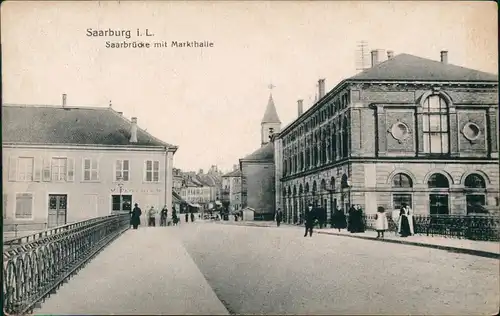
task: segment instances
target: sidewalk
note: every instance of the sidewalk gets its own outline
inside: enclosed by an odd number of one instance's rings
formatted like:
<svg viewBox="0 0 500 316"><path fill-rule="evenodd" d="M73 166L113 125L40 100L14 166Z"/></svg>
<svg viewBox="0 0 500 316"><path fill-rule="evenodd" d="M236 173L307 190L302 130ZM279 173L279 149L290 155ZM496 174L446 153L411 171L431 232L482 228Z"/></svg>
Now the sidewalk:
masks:
<svg viewBox="0 0 500 316"><path fill-rule="evenodd" d="M109 314L174 315L208 315L225 315L229 314L183 246L176 234L176 228L170 229L141 227L137 230L129 230L110 244L105 249L43 303L39 309L35 309L34 314L57 315L104 315Z"/></svg>
<svg viewBox="0 0 500 316"><path fill-rule="evenodd" d="M432 248L444 250L458 253L462 253L497 259L500 259L500 242L481 241L453 238L449 238L438 236L415 235L404 238L400 237L393 232L386 232L383 239L376 239L377 234L376 231L368 230L363 233L349 233L345 228L339 232L337 229L326 228L322 229L313 229L316 233L356 238L384 242L398 243L408 245ZM264 222L257 221L251 222L239 222L230 221L226 222L220 222L223 224L244 226L265 227L276 227L276 223L268 221ZM280 224L283 226L293 227L303 229L303 225L298 226L289 224Z"/></svg>

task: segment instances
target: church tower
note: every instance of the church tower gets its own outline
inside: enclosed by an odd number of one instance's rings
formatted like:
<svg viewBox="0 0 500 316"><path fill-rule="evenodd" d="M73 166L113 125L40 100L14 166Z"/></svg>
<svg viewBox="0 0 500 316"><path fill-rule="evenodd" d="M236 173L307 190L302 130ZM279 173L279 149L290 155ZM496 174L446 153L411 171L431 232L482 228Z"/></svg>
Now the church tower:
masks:
<svg viewBox="0 0 500 316"><path fill-rule="evenodd" d="M261 122L261 146L263 146L270 142L270 138L272 134L280 132L281 128L281 122L278 116L277 112L272 95L270 92L268 103L265 112L264 116ZM269 87L271 90L274 86L270 85Z"/></svg>

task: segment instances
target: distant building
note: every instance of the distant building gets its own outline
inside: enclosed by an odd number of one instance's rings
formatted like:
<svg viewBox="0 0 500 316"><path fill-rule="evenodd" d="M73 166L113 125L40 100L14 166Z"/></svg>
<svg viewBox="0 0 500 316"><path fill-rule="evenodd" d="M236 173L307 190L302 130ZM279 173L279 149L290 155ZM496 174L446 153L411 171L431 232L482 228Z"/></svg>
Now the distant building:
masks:
<svg viewBox="0 0 500 316"><path fill-rule="evenodd" d="M178 194L182 193L181 192L183 180L182 176L182 172L181 170L177 168L173 168L173 191L177 193Z"/></svg>
<svg viewBox="0 0 500 316"><path fill-rule="evenodd" d="M499 199L498 124L498 76L449 64L447 51L441 52L441 62L404 54L395 56L389 51L387 61L379 62L378 51L372 51L372 68L340 82L328 93L324 94L324 81L319 82L319 100L303 114L299 104L299 117L277 135L275 143L281 157L277 170L276 197L286 214L289 222L298 220L307 203L314 203L328 209L328 213L338 206L345 210L354 204L360 204L366 213L375 213L379 205L391 211L398 210L404 202L413 208L415 214L462 214L485 213L492 207L498 208Z"/></svg>
<svg viewBox="0 0 500 316"><path fill-rule="evenodd" d="M182 181L181 197L192 206L196 206L203 210L209 209L211 204L214 205L219 200L221 191L222 184L221 173L214 165L206 175L201 168L198 172L186 172L182 173L183 183Z"/></svg>
<svg viewBox="0 0 500 316"><path fill-rule="evenodd" d="M266 220L270 220L274 218L275 206L275 177L274 154L274 145L271 141L272 135L281 131L281 122L278 116L272 95L272 93L269 98L265 113L261 123L261 147L249 155L239 160L242 176L242 201L243 207L249 207L255 210L255 219Z"/></svg>
<svg viewBox="0 0 500 316"><path fill-rule="evenodd" d="M46 224L49 228L109 214L113 211L130 211L136 202L144 211L151 206L157 208L173 204L172 181L173 156L178 147L159 140L139 127L134 116L130 121L120 113L110 108L70 107L63 103L62 107L49 106L3 105L2 110L3 188L3 225L14 224L26 225L36 223Z"/></svg>
<svg viewBox="0 0 500 316"><path fill-rule="evenodd" d="M222 192L221 201L223 204L228 203L230 211L238 211L242 209L242 196L241 192L242 180L242 174L240 170L238 165L233 165L233 171L229 172L222 176Z"/></svg>

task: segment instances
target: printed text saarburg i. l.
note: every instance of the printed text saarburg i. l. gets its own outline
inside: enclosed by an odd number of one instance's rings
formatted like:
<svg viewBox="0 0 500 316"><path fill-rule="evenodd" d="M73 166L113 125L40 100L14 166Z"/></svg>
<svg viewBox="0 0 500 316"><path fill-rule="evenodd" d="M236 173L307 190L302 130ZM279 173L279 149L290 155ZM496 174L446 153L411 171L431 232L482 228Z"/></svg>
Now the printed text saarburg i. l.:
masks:
<svg viewBox="0 0 500 316"><path fill-rule="evenodd" d="M163 40L150 42L141 40L131 41L122 40L118 41L111 41L107 40L105 43L105 48L165 48L169 47L182 48L210 48L214 47L214 43L210 41L202 40L169 41ZM88 37L116 37L120 38L131 39L134 34L136 37L143 37L141 36L150 37L155 36L155 34L147 28L143 30L137 28L135 34L131 30L119 29L95 29L89 28L85 30Z"/></svg>

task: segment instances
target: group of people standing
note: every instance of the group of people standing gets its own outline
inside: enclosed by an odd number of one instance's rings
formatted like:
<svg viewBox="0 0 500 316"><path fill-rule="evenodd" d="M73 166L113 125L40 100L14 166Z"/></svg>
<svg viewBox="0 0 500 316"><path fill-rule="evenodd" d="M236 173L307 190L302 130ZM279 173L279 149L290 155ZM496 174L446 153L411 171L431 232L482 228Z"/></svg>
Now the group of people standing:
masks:
<svg viewBox="0 0 500 316"><path fill-rule="evenodd" d="M142 214L142 211L136 202L133 209L130 213L130 225L134 228L132 229L137 229L141 223L140 218ZM156 227L156 216L157 212L152 205L151 207L147 212L148 226L152 227ZM160 212L160 226L169 226L170 223L167 224L168 214L168 210L166 204ZM175 226L179 224L180 220L177 214L177 210L174 206L172 209L172 224ZM189 220L189 214L190 216L191 222L194 222L195 217L192 211L189 213L185 213L185 221L188 222Z"/></svg>
<svg viewBox="0 0 500 316"><path fill-rule="evenodd" d="M366 227L363 214L363 211L360 205L351 205L348 212L348 217L338 206L331 215L331 227L339 230L346 229L351 233L361 233L365 232ZM401 237L406 237L414 234L412 212L407 204L403 204L400 210L398 219L394 219L398 223L397 231ZM314 208L312 204L310 203L304 213L305 227L305 231L304 238L308 235L312 236L314 226L318 223L321 216L321 208ZM384 232L389 229L389 222L384 207L379 206L375 215L375 229L377 232L377 238L384 238ZM279 208L275 214L275 218L278 228L283 220L283 212Z"/></svg>

